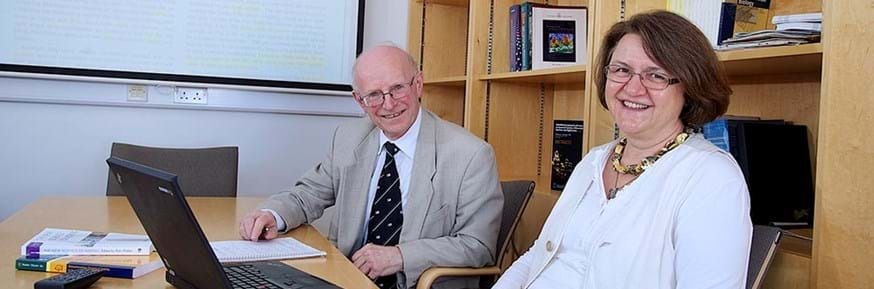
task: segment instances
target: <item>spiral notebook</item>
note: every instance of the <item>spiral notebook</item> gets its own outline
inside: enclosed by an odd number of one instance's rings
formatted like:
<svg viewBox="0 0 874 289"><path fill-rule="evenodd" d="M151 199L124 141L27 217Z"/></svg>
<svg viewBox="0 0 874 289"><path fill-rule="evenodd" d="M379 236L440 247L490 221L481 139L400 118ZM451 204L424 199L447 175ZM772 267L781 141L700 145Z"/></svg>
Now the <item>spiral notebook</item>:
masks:
<svg viewBox="0 0 874 289"><path fill-rule="evenodd" d="M290 259L325 256L326 252L318 250L290 237L280 238L267 241L261 241L255 242L242 240L224 241L209 242L217 258L222 263L243 262Z"/></svg>

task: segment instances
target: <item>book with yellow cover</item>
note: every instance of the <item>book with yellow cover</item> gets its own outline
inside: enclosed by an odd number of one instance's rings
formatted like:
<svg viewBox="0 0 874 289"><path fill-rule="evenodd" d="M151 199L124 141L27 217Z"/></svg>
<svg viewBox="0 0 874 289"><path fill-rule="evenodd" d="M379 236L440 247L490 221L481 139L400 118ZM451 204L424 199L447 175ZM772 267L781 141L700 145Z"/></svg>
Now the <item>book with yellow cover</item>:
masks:
<svg viewBox="0 0 874 289"><path fill-rule="evenodd" d="M735 14L734 33L751 32L768 29L768 25L770 24L769 13L771 0L737 0L737 5Z"/></svg>
<svg viewBox="0 0 874 289"><path fill-rule="evenodd" d="M110 277L134 279L164 266L157 253L154 252L147 256L105 256L83 255L74 256L54 255L44 255L37 258L27 258L27 256L22 256L16 260L15 265L16 269L21 270L65 273L67 270L86 267L106 270L103 276Z"/></svg>

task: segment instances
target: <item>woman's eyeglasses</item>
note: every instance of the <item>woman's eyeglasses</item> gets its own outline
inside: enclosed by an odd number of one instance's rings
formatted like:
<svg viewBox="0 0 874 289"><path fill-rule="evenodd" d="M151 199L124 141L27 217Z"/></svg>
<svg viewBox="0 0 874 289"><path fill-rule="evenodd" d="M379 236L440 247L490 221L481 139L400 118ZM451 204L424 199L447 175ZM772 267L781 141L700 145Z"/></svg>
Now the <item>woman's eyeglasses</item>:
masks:
<svg viewBox="0 0 874 289"><path fill-rule="evenodd" d="M642 85L647 88L657 90L662 90L673 84L679 83L681 81L676 78L672 78L668 75L664 73L656 71L641 72L639 73L633 72L631 69L621 65L612 64L605 66L605 73L608 80L618 83L626 83L632 79L634 75L639 75Z"/></svg>

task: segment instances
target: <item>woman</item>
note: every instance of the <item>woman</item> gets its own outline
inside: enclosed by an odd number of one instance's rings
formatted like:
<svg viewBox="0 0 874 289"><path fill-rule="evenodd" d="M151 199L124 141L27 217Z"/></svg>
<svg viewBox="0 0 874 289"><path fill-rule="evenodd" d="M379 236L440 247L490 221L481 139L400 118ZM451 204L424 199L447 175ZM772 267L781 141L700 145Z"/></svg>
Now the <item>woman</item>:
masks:
<svg viewBox="0 0 874 289"><path fill-rule="evenodd" d="M733 158L690 130L714 119L726 111L731 91L718 60L705 36L689 21L671 12L656 11L637 15L626 21L615 24L606 34L597 60L595 74L601 104L611 112L624 138L595 148L577 165L535 244L505 272L494 288L744 288L752 229L749 217L749 195L742 174Z"/></svg>

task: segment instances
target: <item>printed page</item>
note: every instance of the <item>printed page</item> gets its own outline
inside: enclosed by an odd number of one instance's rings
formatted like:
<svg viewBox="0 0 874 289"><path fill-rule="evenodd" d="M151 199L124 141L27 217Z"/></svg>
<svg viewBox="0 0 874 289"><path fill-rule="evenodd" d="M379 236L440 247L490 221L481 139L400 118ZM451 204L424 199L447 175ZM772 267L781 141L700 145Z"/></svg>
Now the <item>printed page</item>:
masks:
<svg viewBox="0 0 874 289"><path fill-rule="evenodd" d="M242 240L226 241L216 241L210 243L219 261L223 263L230 262L241 262L271 260L303 258L321 256L327 255L326 253L311 247L291 237L255 242Z"/></svg>

